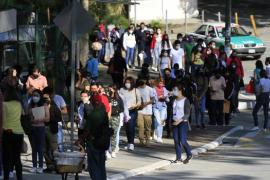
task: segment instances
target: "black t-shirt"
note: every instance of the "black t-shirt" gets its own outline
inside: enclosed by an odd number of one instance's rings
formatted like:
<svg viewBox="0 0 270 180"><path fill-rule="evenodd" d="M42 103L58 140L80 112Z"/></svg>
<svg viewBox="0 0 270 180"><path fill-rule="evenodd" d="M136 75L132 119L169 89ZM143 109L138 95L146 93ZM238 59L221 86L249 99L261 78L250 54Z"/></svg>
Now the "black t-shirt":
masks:
<svg viewBox="0 0 270 180"><path fill-rule="evenodd" d="M116 116L120 114L118 113L124 112L124 106L123 102L121 98L116 98L118 99L112 98L110 96L109 101L110 102L112 109L112 116Z"/></svg>

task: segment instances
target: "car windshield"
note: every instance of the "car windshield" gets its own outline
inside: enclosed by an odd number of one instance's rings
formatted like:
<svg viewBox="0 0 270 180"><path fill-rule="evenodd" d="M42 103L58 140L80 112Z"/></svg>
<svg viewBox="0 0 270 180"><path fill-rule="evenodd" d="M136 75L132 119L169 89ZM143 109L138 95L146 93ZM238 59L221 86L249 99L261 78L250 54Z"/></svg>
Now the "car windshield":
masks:
<svg viewBox="0 0 270 180"><path fill-rule="evenodd" d="M231 27L231 35L232 37L241 36L247 36L249 35L244 28L240 27ZM217 27L216 30L217 28L218 36L221 37L225 37L225 27Z"/></svg>

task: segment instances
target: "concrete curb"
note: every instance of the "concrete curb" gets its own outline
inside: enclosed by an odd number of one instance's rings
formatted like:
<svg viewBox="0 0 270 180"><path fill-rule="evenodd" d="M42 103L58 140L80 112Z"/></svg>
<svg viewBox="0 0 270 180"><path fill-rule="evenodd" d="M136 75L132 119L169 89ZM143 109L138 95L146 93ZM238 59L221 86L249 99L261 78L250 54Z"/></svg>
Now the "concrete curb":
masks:
<svg viewBox="0 0 270 180"><path fill-rule="evenodd" d="M157 162L150 165L126 171L125 172L109 176L108 179L109 180L115 180L126 179L130 177L136 176L142 174L167 166L171 164L171 161L169 160L163 160L158 162ZM197 154L208 152L206 151L210 150L217 148L220 144L222 144L223 139L228 136L239 130L243 130L244 129L243 126L237 126L233 128L219 137L215 140L198 148L192 150L192 154L195 155L199 155ZM172 160L176 157L174 157L168 158Z"/></svg>

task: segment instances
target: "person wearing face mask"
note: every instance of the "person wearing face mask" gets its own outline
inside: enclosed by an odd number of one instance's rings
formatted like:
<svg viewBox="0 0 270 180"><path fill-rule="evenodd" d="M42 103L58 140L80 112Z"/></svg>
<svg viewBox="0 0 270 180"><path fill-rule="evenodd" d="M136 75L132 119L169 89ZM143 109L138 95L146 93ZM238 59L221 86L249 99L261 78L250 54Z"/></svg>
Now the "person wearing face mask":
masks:
<svg viewBox="0 0 270 180"><path fill-rule="evenodd" d="M120 89L120 94L124 101L128 109L130 118L128 118L130 119L125 121L126 134L127 136L128 144L126 148L127 150L134 151L134 146L135 132L136 122L138 114L138 109L141 105L142 101L141 100L141 95L138 89L135 88L135 82L133 78L131 77L127 77L124 82L124 87Z"/></svg>
<svg viewBox="0 0 270 180"><path fill-rule="evenodd" d="M137 88L141 95L141 100L142 102L140 107L138 111L138 115L137 122L138 126L139 134L140 145L147 146L151 145L150 144L151 131L152 123L152 118L153 110L152 105L154 101L155 93L154 94L154 89L147 85L146 84L146 80L142 79L141 78L138 82L138 88Z"/></svg>
<svg viewBox="0 0 270 180"><path fill-rule="evenodd" d="M228 60L228 66L232 65L230 64L235 64L236 67L235 71L237 80L235 82L235 89L236 93L234 101L235 103L235 107L234 111L237 113L239 113L238 106L239 102L238 97L240 89L240 81L243 81L244 75L244 71L242 63L240 58L238 58L236 53L237 52L233 51L229 59Z"/></svg>
<svg viewBox="0 0 270 180"><path fill-rule="evenodd" d="M210 41L208 44L208 47L211 48L211 49L213 53L213 55L214 53L217 59L219 57L219 53L220 53L219 49L217 49L216 44L214 41Z"/></svg>
<svg viewBox="0 0 270 180"><path fill-rule="evenodd" d="M160 43L161 47L160 46L161 50L168 50L170 53L171 47L172 49L172 44L169 38L168 34L164 34L162 38L161 45Z"/></svg>
<svg viewBox="0 0 270 180"><path fill-rule="evenodd" d="M90 97L88 93L88 91L82 91L81 94L81 101L78 107L78 115L76 119L76 121L78 125L78 135L79 139L81 139L83 134L84 129L84 125L86 120L89 116L93 109L93 107L90 101ZM86 146L85 142L81 142L82 147L86 148L84 147Z"/></svg>
<svg viewBox="0 0 270 180"><path fill-rule="evenodd" d="M167 107L166 102L170 101L169 100L169 94L168 90L164 87L164 83L163 80L157 80L156 83L157 84L155 88L154 86L155 94L155 98L153 107L153 111L155 119L155 132L156 138L154 135L154 140L156 140L156 142L161 143L163 142L162 138L163 132L163 127L164 127L166 123L165 122L167 118Z"/></svg>
<svg viewBox="0 0 270 180"><path fill-rule="evenodd" d="M26 88L28 93L31 94L32 91L36 89L40 90L41 91L46 87L48 86L47 80L45 76L41 75L40 71L38 67L34 67L30 75L27 80L26 84Z"/></svg>
<svg viewBox="0 0 270 180"><path fill-rule="evenodd" d="M185 53L185 70L186 72L190 72L190 68L192 64L192 55L193 49L195 46L195 44L193 36L187 36L187 40L184 44L183 48Z"/></svg>
<svg viewBox="0 0 270 180"><path fill-rule="evenodd" d="M134 67L134 56L136 44L136 38L132 28L129 28L127 32L124 34L123 39L123 45L125 52L126 50L126 55L125 59L127 68L129 69L129 62L131 62L131 66Z"/></svg>
<svg viewBox="0 0 270 180"><path fill-rule="evenodd" d="M187 133L189 126L188 121L190 114L190 103L188 99L183 95L183 87L179 84L177 84L173 89L173 96L175 97L172 104L173 104L172 117L172 125L173 135L175 147L176 155L176 159L174 163L182 162L185 164L189 163L189 162L192 158L191 148L190 147L187 141ZM187 154L187 158L184 160L182 160L182 146Z"/></svg>
<svg viewBox="0 0 270 180"><path fill-rule="evenodd" d="M161 51L160 60L160 66L159 64L160 70L160 77L163 78L164 78L164 70L168 68L171 69L171 59L169 55L169 52L167 50L163 50Z"/></svg>
<svg viewBox="0 0 270 180"><path fill-rule="evenodd" d="M224 95L224 91L226 87L226 82L224 77L222 76L221 75L219 70L216 70L213 76L210 77L209 83L210 93L210 97L211 101L210 108L211 113L209 115L210 120L209 124L212 125L220 125L222 126L224 124L223 119L223 113Z"/></svg>
<svg viewBox="0 0 270 180"><path fill-rule="evenodd" d="M172 48L170 53L172 60L172 65L170 66L174 66L174 64L179 64L179 68L182 69L184 69L185 63L185 53L183 49L181 47L181 42L178 40L177 39L174 43L174 47Z"/></svg>
<svg viewBox="0 0 270 180"><path fill-rule="evenodd" d="M43 160L44 150L43 150L45 142L45 123L48 123L50 120L50 113L48 105L44 102L43 95L43 93L39 90L34 90L32 94L32 98L29 105L29 111L28 109L31 118L32 126L32 132L30 136L30 141L32 149L32 160L33 166L30 171L32 173L43 173ZM39 113L40 117L37 117Z"/></svg>
<svg viewBox="0 0 270 180"><path fill-rule="evenodd" d="M153 57L152 70L157 71L158 69L159 61L159 57L161 53L161 47L162 35L161 30L159 27L156 32L153 34L153 38L152 39L150 49L151 47L152 57Z"/></svg>
<svg viewBox="0 0 270 180"><path fill-rule="evenodd" d="M120 118L120 114L124 112L124 104L122 99L121 98L118 93L117 88L115 85L111 85L110 87L109 85L109 99L112 109L112 114L110 120L110 125L111 127L114 131L114 133L111 139L111 146L109 150L109 153L112 158L114 158L116 157L116 153L118 153L119 149L119 137L121 125Z"/></svg>
<svg viewBox="0 0 270 180"><path fill-rule="evenodd" d="M50 94L45 91L47 87L44 90L44 92L43 97L46 104L48 105L50 114L50 121L45 123L46 127L45 128L45 137L44 156L47 168L43 171L49 173L56 170L56 165L54 157L54 151L57 150L58 144L58 135L57 137L58 129L58 123L61 122L62 122L62 114L60 110L57 106L55 102L50 98L52 98Z"/></svg>
<svg viewBox="0 0 270 180"><path fill-rule="evenodd" d="M195 74L197 70L202 68L204 64L204 62L202 58L202 53L203 49L200 45L196 45L194 49L193 50L191 57L191 72L193 76Z"/></svg>
<svg viewBox="0 0 270 180"><path fill-rule="evenodd" d="M210 77L211 77L217 66L218 62L217 56L216 56L212 50L212 48L208 47L207 47L205 51L205 54L203 55L204 61L204 68L207 76Z"/></svg>

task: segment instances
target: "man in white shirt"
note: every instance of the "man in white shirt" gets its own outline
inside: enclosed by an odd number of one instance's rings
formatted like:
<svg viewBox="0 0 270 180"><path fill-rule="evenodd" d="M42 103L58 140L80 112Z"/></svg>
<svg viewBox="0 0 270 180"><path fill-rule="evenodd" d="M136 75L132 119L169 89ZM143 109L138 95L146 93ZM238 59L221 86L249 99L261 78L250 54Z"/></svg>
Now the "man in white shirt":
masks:
<svg viewBox="0 0 270 180"><path fill-rule="evenodd" d="M142 80L142 79L138 81L138 83L139 87L137 88L141 95L142 100L142 104L138 112L138 120L137 122L139 130L139 136L140 144L148 146L150 141L151 132L153 108L152 107L153 102L155 94L153 89L150 87L146 85L146 80Z"/></svg>
<svg viewBox="0 0 270 180"><path fill-rule="evenodd" d="M182 69L184 69L185 61L185 53L183 49L181 47L181 42L178 40L177 39L174 43L174 47L171 50L172 65L171 67L175 66L173 65L175 64L179 64L179 68Z"/></svg>

